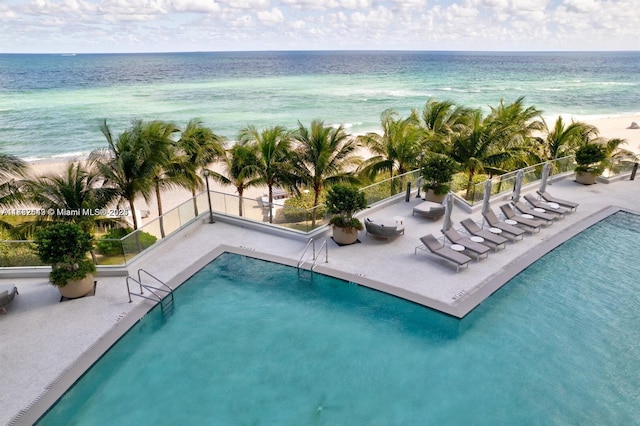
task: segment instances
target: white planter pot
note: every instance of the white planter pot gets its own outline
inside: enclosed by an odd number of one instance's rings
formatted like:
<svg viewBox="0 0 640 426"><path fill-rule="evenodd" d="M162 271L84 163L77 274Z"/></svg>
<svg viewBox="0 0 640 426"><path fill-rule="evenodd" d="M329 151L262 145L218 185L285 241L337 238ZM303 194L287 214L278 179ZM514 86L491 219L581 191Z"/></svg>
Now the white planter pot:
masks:
<svg viewBox="0 0 640 426"><path fill-rule="evenodd" d="M90 293L93 289L94 283L93 275L89 274L85 279L69 281L65 286L58 288L62 296L69 299L79 298L85 296Z"/></svg>

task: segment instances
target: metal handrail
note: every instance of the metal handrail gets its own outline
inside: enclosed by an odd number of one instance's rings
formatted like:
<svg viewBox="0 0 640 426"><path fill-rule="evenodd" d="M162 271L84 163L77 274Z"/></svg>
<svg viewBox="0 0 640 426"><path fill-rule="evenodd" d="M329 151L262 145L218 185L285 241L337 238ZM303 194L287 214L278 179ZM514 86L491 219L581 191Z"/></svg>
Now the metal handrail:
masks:
<svg viewBox="0 0 640 426"><path fill-rule="evenodd" d="M300 269L300 266L305 263L304 258L304 257L306 253L310 246L313 246L313 256L315 261L315 246L314 239L310 238L307 243L297 264L297 268Z"/></svg>
<svg viewBox="0 0 640 426"><path fill-rule="evenodd" d="M327 240L325 240L322 244L318 251L321 252L324 247L325 250L325 263L328 263L328 249ZM315 249L314 252L314 261L310 269L312 272L316 266L317 266L319 262L317 260L315 254ZM318 259L320 258L318 255Z"/></svg>
<svg viewBox="0 0 640 426"><path fill-rule="evenodd" d="M129 302L130 304L132 302L131 295L133 295L157 302L162 302L163 297L155 291L164 292L165 296L170 295L173 300L173 289L165 283L147 271L143 269L139 269L137 272L138 279L137 280L133 277L129 276L126 279L127 288L128 292ZM159 283L166 288L152 286L148 284L142 284L141 273L143 273L147 275L155 280ZM131 292L129 284L130 280L138 284L140 288L140 292L139 294ZM143 288L147 290L156 297L155 298L144 296Z"/></svg>

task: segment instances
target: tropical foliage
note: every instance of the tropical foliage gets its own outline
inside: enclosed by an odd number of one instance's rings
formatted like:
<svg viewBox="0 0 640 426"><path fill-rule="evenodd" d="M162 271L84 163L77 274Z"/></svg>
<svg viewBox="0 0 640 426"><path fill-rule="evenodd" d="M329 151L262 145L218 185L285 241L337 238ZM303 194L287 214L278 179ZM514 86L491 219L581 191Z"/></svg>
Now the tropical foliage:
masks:
<svg viewBox="0 0 640 426"><path fill-rule="evenodd" d="M38 255L43 262L52 266L52 270L50 274L50 280L52 284L61 287L66 285L68 281L81 279L95 271L95 265L87 256L92 247L92 236L83 230L79 225L71 223L55 223L40 228L35 234L35 241Z"/></svg>
<svg viewBox="0 0 640 426"><path fill-rule="evenodd" d="M363 228L363 226L359 219L353 217L356 212L367 207L367 203L363 193L353 186L342 184L336 184L327 191L326 200L327 213L335 215L331 218L330 223L335 226L345 228L355 228L359 230Z"/></svg>

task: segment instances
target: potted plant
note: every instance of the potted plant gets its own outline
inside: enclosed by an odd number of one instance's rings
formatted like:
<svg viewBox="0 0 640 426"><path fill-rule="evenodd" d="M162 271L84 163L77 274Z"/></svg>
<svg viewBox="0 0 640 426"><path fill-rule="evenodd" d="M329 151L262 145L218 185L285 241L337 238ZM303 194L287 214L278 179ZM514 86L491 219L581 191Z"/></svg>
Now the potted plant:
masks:
<svg viewBox="0 0 640 426"><path fill-rule="evenodd" d="M333 238L335 242L341 245L354 244L357 240L358 231L363 229L363 225L361 221L353 216L356 212L367 207L367 203L364 194L356 188L350 185L338 184L330 188L327 193L326 202L327 212L334 215L330 220L330 224L333 225Z"/></svg>
<svg viewBox="0 0 640 426"><path fill-rule="evenodd" d="M450 190L450 183L453 175L456 169L456 163L449 157L440 155L436 155L429 158L424 162L421 168L421 176L425 180L422 188L425 192L425 200L440 203L442 203L446 195Z"/></svg>
<svg viewBox="0 0 640 426"><path fill-rule="evenodd" d="M582 145L576 150L575 157L576 163L579 164L575 167L576 175L576 182L587 185L593 184L596 182L596 178L602 173L603 169L601 163L607 157L605 147L599 144L593 143L587 143Z"/></svg>
<svg viewBox="0 0 640 426"><path fill-rule="evenodd" d="M50 264L52 268L49 278L51 283L57 287L62 295L67 298L76 298L84 296L91 292L93 288L93 273L97 269L88 254L92 248L92 236L86 232L79 226L73 223L56 223L40 229L35 233L35 242L40 260L46 264Z"/></svg>

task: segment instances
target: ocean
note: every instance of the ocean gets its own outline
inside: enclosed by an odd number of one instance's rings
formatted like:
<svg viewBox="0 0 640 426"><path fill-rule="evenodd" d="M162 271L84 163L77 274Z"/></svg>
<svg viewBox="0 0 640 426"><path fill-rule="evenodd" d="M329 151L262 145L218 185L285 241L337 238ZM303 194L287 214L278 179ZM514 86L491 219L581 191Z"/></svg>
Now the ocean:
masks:
<svg viewBox="0 0 640 426"><path fill-rule="evenodd" d="M640 110L640 52L555 52L551 53L367 51L305 51L301 52L219 52L124 54L30 55L0 54L0 151L27 159L45 159L84 154L107 145L98 127L105 118L115 134L125 130L133 119L172 121L183 127L191 118L200 118L217 133L233 141L241 128L251 124L259 128L277 125L293 128L300 122L307 125L315 118L331 125L344 125L351 134L378 130L380 113L391 107L403 115L423 107L427 99L450 100L461 105L487 109L504 99L507 104L524 95L526 105L534 105L552 120L559 114L581 119L637 114Z"/></svg>

